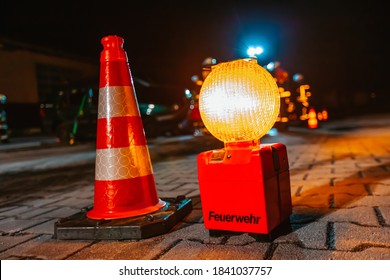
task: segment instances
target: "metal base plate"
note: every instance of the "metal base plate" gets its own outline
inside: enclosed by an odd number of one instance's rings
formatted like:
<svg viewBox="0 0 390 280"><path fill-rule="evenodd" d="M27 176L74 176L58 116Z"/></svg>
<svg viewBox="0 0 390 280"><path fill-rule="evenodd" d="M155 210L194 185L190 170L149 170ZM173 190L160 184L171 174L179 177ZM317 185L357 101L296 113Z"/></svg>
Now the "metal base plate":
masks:
<svg viewBox="0 0 390 280"><path fill-rule="evenodd" d="M54 226L54 238L58 239L79 240L139 240L167 233L176 224L192 211L192 200L184 197L183 195L176 198L163 198L162 200L166 202L166 206L156 212L140 216L128 218L109 220L96 220L90 219L85 215L90 209L82 209L82 211L66 218L62 218L57 221Z"/></svg>
<svg viewBox="0 0 390 280"><path fill-rule="evenodd" d="M274 229L270 232L271 233L266 234L248 233L250 236L256 239L256 241L263 242L271 242L275 240L277 238L283 235L285 235L292 232L290 221L291 220L287 219L280 224ZM221 230L213 230L209 229L209 234L212 238L213 237L229 236L240 235L246 232L237 232Z"/></svg>

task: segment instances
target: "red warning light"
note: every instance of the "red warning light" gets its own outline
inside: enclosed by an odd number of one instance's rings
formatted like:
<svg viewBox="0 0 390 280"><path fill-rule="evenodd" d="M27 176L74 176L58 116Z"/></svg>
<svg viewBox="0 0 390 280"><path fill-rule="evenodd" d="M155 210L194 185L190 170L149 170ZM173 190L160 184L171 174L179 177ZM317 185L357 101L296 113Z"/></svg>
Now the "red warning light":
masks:
<svg viewBox="0 0 390 280"><path fill-rule="evenodd" d="M200 190L204 223L206 228L210 230L210 234L218 234L226 232L246 232L255 234L272 236L281 226L289 222L289 217L292 211L291 201L289 167L286 146L280 143L261 145L259 139L271 129L277 118L280 106L280 99L278 87L272 76L253 59L242 59L213 66L211 72L202 86L199 103L202 119L209 132L225 143L225 148L204 152L198 155L198 175Z"/></svg>

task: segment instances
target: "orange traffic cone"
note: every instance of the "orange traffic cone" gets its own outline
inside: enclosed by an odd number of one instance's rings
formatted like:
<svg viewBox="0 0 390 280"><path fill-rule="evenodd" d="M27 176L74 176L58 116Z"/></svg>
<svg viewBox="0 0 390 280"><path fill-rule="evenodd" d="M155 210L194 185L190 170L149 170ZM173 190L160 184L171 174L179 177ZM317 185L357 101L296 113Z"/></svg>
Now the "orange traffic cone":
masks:
<svg viewBox="0 0 390 280"><path fill-rule="evenodd" d="M317 128L318 126L318 122L316 112L314 108L310 108L309 110L308 117L308 127L312 129Z"/></svg>
<svg viewBox="0 0 390 280"><path fill-rule="evenodd" d="M126 54L122 47L124 40L117 36L108 36L101 39L104 48L101 54L100 82L96 150L96 161L94 203L94 208L83 208L81 212L57 221L54 226L56 239L87 239L100 240L104 239L117 240L138 240L166 233L192 210L192 201L181 194L175 198L168 198L160 199L157 194L151 162L129 67Z"/></svg>
<svg viewBox="0 0 390 280"><path fill-rule="evenodd" d="M104 49L101 54L98 116L97 129L94 208L87 213L88 218L95 219L113 219L137 216L156 211L163 207L166 203L158 198L150 158L143 127L135 95L134 88L126 54L122 47L124 40L117 36L108 36L101 39Z"/></svg>

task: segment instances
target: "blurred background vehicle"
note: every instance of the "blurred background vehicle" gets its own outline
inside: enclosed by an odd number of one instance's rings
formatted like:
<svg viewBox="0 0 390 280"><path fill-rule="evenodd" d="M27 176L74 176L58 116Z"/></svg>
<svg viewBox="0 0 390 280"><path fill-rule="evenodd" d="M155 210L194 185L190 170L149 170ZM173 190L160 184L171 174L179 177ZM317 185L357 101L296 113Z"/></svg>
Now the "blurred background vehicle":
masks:
<svg viewBox="0 0 390 280"><path fill-rule="evenodd" d="M55 133L58 138L61 142L73 144L76 140L90 140L96 137L99 83L98 79L71 83L66 86L56 89L49 99L40 104L41 129L45 133ZM134 77L134 85L139 108L145 132L146 138L154 138L160 136L176 135L185 132L182 124L188 115L190 104L190 100L186 97L185 90L174 86L154 85Z"/></svg>
<svg viewBox="0 0 390 280"><path fill-rule="evenodd" d="M1 94L0 95L0 139L2 143L7 142L8 142L9 138L9 133L7 120L7 116L5 108L6 100L7 99L5 95Z"/></svg>
<svg viewBox="0 0 390 280"><path fill-rule="evenodd" d="M187 117L183 126L186 127L187 132L191 133L192 135L197 136L203 135L209 133L203 122L200 114L199 105L199 98L200 90L202 86L204 81L212 70L212 66L217 64L217 60L211 57L207 57L202 61L201 75L194 75L190 78L193 83L193 86L191 90L187 90L186 94L190 101L190 106Z"/></svg>
<svg viewBox="0 0 390 280"><path fill-rule="evenodd" d="M160 136L165 136L178 135L186 132L181 125L182 123L187 117L190 106L190 103L185 93L185 89L179 88L174 86L150 85L139 86L135 85L137 98L145 132L147 138L154 138Z"/></svg>

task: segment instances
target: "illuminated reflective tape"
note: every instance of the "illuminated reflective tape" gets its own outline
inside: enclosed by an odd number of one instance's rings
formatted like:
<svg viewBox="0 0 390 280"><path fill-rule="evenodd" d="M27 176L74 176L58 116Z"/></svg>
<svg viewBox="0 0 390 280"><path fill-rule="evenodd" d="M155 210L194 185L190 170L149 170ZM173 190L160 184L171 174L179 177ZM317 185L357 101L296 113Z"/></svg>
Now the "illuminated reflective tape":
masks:
<svg viewBox="0 0 390 280"><path fill-rule="evenodd" d="M119 117L126 116L140 116L138 106L132 86L108 86L99 89L98 119L105 118Z"/></svg>
<svg viewBox="0 0 390 280"><path fill-rule="evenodd" d="M134 178L153 174L148 147L146 146L132 146L132 147L109 149L96 149L96 156L95 179L98 180L118 180Z"/></svg>
<svg viewBox="0 0 390 280"><path fill-rule="evenodd" d="M139 116L128 116L126 117L116 117L108 119L98 119L97 124L97 136L96 147L97 149L114 148L118 148L127 147L131 145L146 145L146 138L144 133L142 121Z"/></svg>

